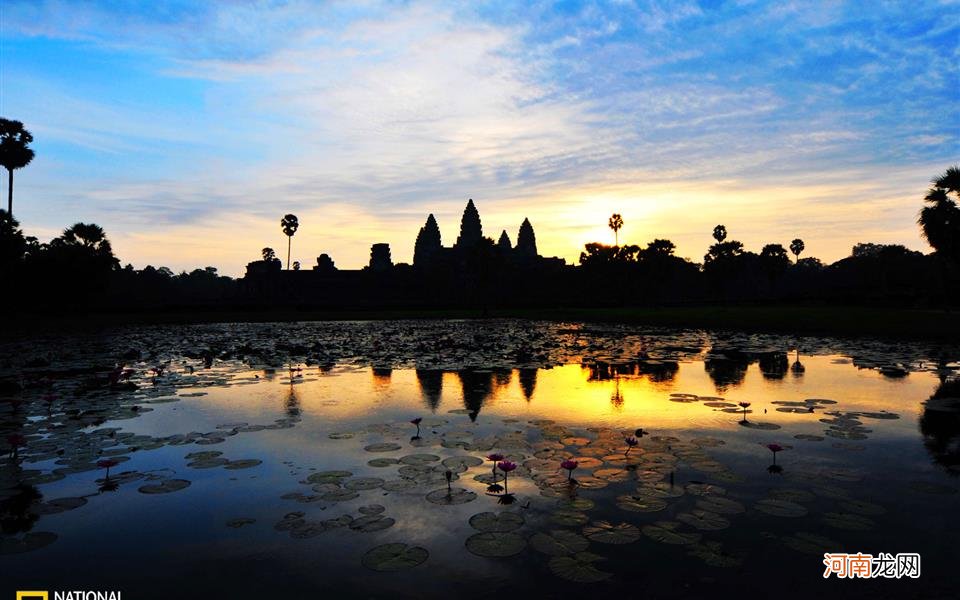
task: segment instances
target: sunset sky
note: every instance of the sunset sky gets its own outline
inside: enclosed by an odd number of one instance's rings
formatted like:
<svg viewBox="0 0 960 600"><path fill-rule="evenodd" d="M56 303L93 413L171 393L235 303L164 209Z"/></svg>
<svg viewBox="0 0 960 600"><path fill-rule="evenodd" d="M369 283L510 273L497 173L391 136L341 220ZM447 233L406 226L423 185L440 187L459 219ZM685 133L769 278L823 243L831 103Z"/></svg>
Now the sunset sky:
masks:
<svg viewBox="0 0 960 600"><path fill-rule="evenodd" d="M279 221L289 211L301 218L292 256L309 268L324 251L343 269L364 266L373 242L390 242L394 262L411 261L415 235L430 211L437 216L445 246L454 243L466 199L475 199L488 237L506 229L513 241L524 216L532 220L541 254L575 260L585 241L614 241L605 221L613 211L624 215L620 241L644 244L657 236L672 239L680 254L700 262L718 222L755 252L765 243L805 239L808 255L831 261L847 255L855 242L899 243L928 252L914 222L930 179L960 159L960 3L945 1L889 3L707 1L515 2L79 2L3 0L0 115L23 121L35 138L36 161L15 175L14 212L27 232L45 241L76 220L104 225L122 262L184 269L209 265L235 276L268 245L286 252Z"/></svg>

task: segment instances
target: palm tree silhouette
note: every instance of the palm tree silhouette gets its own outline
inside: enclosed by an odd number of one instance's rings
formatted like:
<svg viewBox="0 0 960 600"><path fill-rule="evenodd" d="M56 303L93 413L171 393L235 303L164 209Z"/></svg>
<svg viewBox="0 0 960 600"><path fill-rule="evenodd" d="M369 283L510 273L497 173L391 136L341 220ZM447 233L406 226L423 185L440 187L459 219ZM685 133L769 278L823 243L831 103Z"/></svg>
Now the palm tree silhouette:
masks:
<svg viewBox="0 0 960 600"><path fill-rule="evenodd" d="M614 213L608 221L608 227L614 231L615 235L615 245L619 247L618 238L618 232L622 227L624 222L621 215L618 213Z"/></svg>
<svg viewBox="0 0 960 600"><path fill-rule="evenodd" d="M0 118L0 164L8 170L8 213L12 218L13 194L13 171L25 167L31 162L35 155L34 151L28 146L33 140L33 136L24 127L22 122Z"/></svg>
<svg viewBox="0 0 960 600"><path fill-rule="evenodd" d="M275 250L269 247L262 248L262 257L265 262L269 262L276 259Z"/></svg>
<svg viewBox="0 0 960 600"><path fill-rule="evenodd" d="M805 248L805 243L800 239L798 238L791 241L790 246L790 250L795 256L796 263L799 261L799 255L803 252Z"/></svg>
<svg viewBox="0 0 960 600"><path fill-rule="evenodd" d="M292 214L286 214L281 221L281 226L284 234L288 236L288 248L287 269L290 270L290 255L292 238L299 226L298 218Z"/></svg>
<svg viewBox="0 0 960 600"><path fill-rule="evenodd" d="M924 199L929 204L920 211L918 222L921 227L923 236L936 252L945 258L955 261L960 261L960 209L951 194L960 197L960 167L952 166L941 176L933 180L934 185L928 192Z"/></svg>
<svg viewBox="0 0 960 600"><path fill-rule="evenodd" d="M727 236L727 231L724 225L720 224L715 227L713 231L713 237L718 244L723 242Z"/></svg>

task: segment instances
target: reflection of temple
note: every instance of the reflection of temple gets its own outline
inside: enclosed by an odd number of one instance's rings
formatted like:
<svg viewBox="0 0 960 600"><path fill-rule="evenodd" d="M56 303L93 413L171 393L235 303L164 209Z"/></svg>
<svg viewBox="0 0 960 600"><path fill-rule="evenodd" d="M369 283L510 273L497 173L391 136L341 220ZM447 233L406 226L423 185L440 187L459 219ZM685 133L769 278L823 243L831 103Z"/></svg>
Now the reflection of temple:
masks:
<svg viewBox="0 0 960 600"><path fill-rule="evenodd" d="M463 369L457 372L461 385L463 397L464 408L470 411L470 420L475 421L484 403L491 395L493 391L493 385L494 379L492 371Z"/></svg>
<svg viewBox="0 0 960 600"><path fill-rule="evenodd" d="M730 386L737 386L742 384L750 364L755 361L750 355L734 348L726 349L712 348L703 361L705 370L719 392L723 392Z"/></svg>
<svg viewBox="0 0 960 600"><path fill-rule="evenodd" d="M443 380L443 372L439 370L427 369L416 369L416 375L420 388L423 397L431 411L435 413L441 402Z"/></svg>
<svg viewBox="0 0 960 600"><path fill-rule="evenodd" d="M522 368L518 370L518 379L525 398L528 402L532 397L535 390L537 381L538 369L534 368Z"/></svg>

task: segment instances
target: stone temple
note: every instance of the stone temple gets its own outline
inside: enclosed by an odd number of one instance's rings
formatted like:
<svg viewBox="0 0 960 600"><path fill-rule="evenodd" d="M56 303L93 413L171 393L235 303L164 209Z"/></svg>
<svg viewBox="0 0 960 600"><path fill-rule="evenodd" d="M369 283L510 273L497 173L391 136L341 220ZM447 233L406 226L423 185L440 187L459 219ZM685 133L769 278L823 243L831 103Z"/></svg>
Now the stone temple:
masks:
<svg viewBox="0 0 960 600"><path fill-rule="evenodd" d="M462 261L473 253L488 250L495 256L517 266L540 266L544 263L563 263L562 259L541 257L537 251L535 232L529 220L525 218L518 230L515 247L511 242L509 235L506 230L502 231L497 242L483 236L482 224L479 212L471 198L465 207L461 220L459 237L451 248L442 246L441 232L434 215L430 214L417 236L414 249L413 267L420 269L428 269L444 266L450 266Z"/></svg>

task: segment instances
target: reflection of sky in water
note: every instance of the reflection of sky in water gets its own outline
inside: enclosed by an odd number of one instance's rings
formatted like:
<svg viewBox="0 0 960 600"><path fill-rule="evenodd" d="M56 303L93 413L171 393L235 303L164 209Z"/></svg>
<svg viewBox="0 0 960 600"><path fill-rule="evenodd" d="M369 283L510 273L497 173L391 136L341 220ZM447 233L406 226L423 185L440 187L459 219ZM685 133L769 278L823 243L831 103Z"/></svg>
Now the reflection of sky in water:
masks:
<svg viewBox="0 0 960 600"><path fill-rule="evenodd" d="M41 517L34 530L58 533L57 543L29 554L0 556L5 579L20 587L123 589L132 597L168 597L185 582L219 597L260 597L272 587L302 591L351 585L400 596L446 592L472 596L509 587L545 594L636 585L661 594L714 593L729 589L762 591L789 579L797 593L841 589L821 579L820 557L789 550L775 538L806 530L839 541L847 551L923 553L926 593L936 589L935 573L959 557L948 542L958 530L950 515L958 506L957 495L922 494L910 487L915 480L958 487L958 481L933 464L917 428L923 405L940 383L930 372L894 379L838 362L834 356L803 357L804 372L771 379L755 363L747 366L742 380L719 389L701 362L682 363L670 375L626 375L597 381L588 369L574 365L545 370L451 373L405 370L304 370L303 381L291 386L285 372L271 376L261 371L227 370L236 385L179 390L207 394L152 406L153 412L111 424L130 432L160 437L179 433L208 432L225 423L264 423L299 415L293 428L240 433L219 444L174 446L134 453L113 471L171 469L193 484L182 492L153 496L137 493L138 481L94 498L77 510ZM359 475L396 479L396 467L369 468L368 459L426 452L446 456L487 454L440 447L410 448L414 416L447 420L447 425L423 428L424 438L464 428L482 436L527 430L532 419L551 419L583 436L589 427L644 428L655 436L675 436L684 441L708 435L726 442L705 452L743 480L718 483L747 507L747 514L729 515L732 527L703 535L745 555L743 567L719 570L686 555L683 547L658 544L645 538L624 547L592 543L590 550L608 558L597 567L615 573L612 582L584 589L551 576L544 557L530 549L511 559L478 558L464 549L470 515L499 508L472 476L489 470L488 465L472 468L454 484L479 492L479 500L458 506L435 506L423 501L423 495L440 484L403 492L363 491L357 499L341 503L299 503L279 498L285 493L311 490L298 482L315 470L344 469ZM750 509L755 501L780 488L806 489L824 483L845 489L851 497L882 505L889 512L871 517L878 526L863 532L824 527L819 517L836 509L837 500L819 497L805 504L811 513L798 519L772 517ZM362 533L340 528L302 541L272 527L286 512L301 511L316 520L357 513L358 506L379 502L398 523L382 532ZM629 513L615 507L613 497L636 490L635 481L579 493L597 502L589 517L645 525L692 509L695 498L683 497L659 513ZM360 556L372 546L395 541L418 544L432 552L427 564L393 575L366 571L359 566ZM795 434L825 435L824 412L896 412L899 420L861 418L867 439L794 440ZM555 506L527 477L515 476L509 486L530 508L513 507L528 520L521 533L557 528L547 520ZM779 424L778 431L740 427L742 415L669 399L675 393L720 396L731 402L751 402L749 422ZM264 464L248 470L186 468L186 453L215 450L230 459L258 458ZM101 472L86 472L39 487L46 499L89 494ZM784 413L772 401L799 401L822 397L838 402L809 413ZM873 590L911 594L910 582L856 582L853 596ZM354 432L375 423L396 424L400 434L357 433L353 439L331 440L331 432ZM674 476L677 484L715 479L681 462ZM770 442L793 446L777 455L784 474L768 475ZM403 444L402 451L365 453L363 445L386 440ZM231 530L224 523L239 516L258 519L253 525ZM51 469L51 462L27 466ZM450 414L465 408L475 414ZM861 481L843 481L850 473Z"/></svg>

